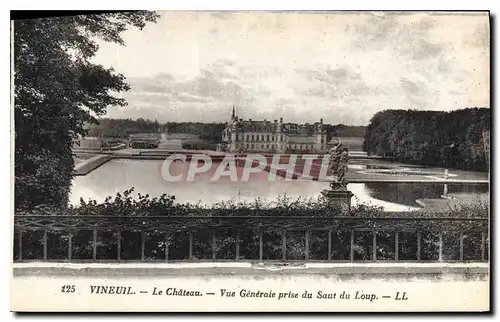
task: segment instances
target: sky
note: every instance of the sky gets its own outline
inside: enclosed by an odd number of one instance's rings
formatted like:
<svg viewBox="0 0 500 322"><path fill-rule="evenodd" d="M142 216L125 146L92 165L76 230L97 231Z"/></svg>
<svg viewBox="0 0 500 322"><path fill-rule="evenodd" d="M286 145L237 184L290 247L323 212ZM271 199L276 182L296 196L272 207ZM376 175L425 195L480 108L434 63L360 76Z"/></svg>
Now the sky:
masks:
<svg viewBox="0 0 500 322"><path fill-rule="evenodd" d="M131 87L130 91L122 94L129 104L125 107L109 107L106 117L156 119L160 122L198 121L203 122L228 122L233 104L240 118L273 120L283 117L284 122L312 123L321 119L330 124L366 125L374 114L384 109L410 109L447 111L470 107L489 107L489 20L487 14L459 13L402 13L267 12L204 12L170 11L161 13L158 23L147 25L142 31L131 29L122 34L127 46L99 42L100 48L95 58L95 62L114 69L125 76Z"/></svg>

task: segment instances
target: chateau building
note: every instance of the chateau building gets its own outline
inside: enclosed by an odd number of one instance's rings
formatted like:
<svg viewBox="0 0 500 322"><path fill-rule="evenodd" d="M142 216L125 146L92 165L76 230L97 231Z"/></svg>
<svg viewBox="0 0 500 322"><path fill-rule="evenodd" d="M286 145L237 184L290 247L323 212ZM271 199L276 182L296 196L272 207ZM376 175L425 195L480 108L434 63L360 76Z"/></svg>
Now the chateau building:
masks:
<svg viewBox="0 0 500 322"><path fill-rule="evenodd" d="M271 121L266 120L260 121L239 119L233 106L232 114L230 120L223 131L222 138L222 143L218 144L217 150L221 151L238 152L274 152L278 153L291 152L295 152L306 153L304 152L318 153L327 152L329 147L327 140L327 134L324 128L322 118L319 123L301 125L293 123L283 123L283 119Z"/></svg>

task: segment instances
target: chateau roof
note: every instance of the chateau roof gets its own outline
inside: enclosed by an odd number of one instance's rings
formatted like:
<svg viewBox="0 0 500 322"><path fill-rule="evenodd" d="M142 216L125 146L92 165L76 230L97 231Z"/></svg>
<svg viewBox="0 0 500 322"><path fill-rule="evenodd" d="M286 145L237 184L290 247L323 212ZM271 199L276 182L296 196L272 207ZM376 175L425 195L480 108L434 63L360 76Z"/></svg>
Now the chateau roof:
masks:
<svg viewBox="0 0 500 322"><path fill-rule="evenodd" d="M239 131L250 132L276 132L276 126L277 125L272 122L268 121L253 121L247 120L249 121L239 121L237 126Z"/></svg>
<svg viewBox="0 0 500 322"><path fill-rule="evenodd" d="M291 136L289 137L288 138L288 143L309 144L314 144L315 142L314 137L308 136Z"/></svg>

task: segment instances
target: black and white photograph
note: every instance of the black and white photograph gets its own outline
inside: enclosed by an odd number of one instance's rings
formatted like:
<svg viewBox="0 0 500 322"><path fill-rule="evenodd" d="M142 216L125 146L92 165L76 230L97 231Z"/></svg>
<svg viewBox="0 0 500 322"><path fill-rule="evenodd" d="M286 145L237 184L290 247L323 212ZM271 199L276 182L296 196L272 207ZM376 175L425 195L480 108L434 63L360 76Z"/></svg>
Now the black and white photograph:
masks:
<svg viewBox="0 0 500 322"><path fill-rule="evenodd" d="M162 10L158 11L63 12L11 18L11 122L12 162L11 310L17 312L391 312L490 311L490 170L491 166L490 53L490 12L484 11L231 11Z"/></svg>

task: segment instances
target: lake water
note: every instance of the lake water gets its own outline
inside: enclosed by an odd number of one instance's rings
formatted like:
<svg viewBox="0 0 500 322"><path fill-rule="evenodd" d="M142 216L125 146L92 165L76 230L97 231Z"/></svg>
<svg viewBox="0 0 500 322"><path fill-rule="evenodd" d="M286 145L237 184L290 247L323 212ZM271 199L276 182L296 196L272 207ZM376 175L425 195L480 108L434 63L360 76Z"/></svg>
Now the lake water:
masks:
<svg viewBox="0 0 500 322"><path fill-rule="evenodd" d="M164 194L175 195L177 202L184 202L201 203L207 205L235 198L251 202L257 198L268 201L272 201L281 196L286 196L292 199L303 197L317 198L323 189L328 188L328 182L306 181L287 181L278 176L274 182L267 182L268 173L264 172L252 175L248 182L226 180L210 181L208 177L210 173L197 175L195 182L168 182L162 175L161 169L163 161L159 160L139 160L113 159L85 176L79 176L74 179L70 202L77 205L81 197L85 200L94 199L101 202L108 196L112 196L134 187L136 192L154 197L158 197ZM385 211L406 211L420 209L415 200L421 198L439 198L443 193L444 184L426 183L354 183L348 185L348 189L354 193L353 204L361 202L384 207ZM448 193L484 193L488 191L488 185L464 184L454 184L448 186ZM349 167L354 169L366 167L355 163ZM182 163L176 166L182 168Z"/></svg>

